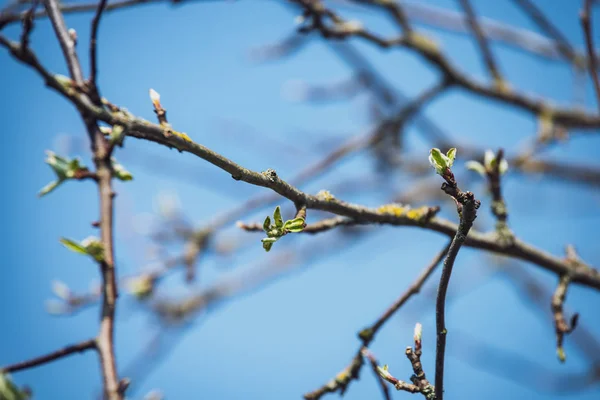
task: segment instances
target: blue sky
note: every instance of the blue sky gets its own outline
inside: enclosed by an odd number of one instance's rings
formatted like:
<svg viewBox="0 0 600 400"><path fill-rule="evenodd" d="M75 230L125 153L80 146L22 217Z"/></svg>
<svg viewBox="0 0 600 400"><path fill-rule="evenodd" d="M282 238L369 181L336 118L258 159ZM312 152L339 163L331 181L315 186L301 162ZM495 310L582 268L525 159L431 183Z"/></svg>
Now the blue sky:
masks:
<svg viewBox="0 0 600 400"><path fill-rule="evenodd" d="M171 123L193 139L253 170L273 168L285 179L324 155L336 142L365 131L370 125L365 94L348 101L311 104L288 101L282 90L291 79L318 85L342 81L352 74L321 39L312 39L298 54L277 62L254 63L249 55L252 49L277 41L294 31L294 16L282 2L197 2L181 6L153 5L106 14L99 36L99 83L104 96L139 116L154 120L147 89L159 90ZM182 330L173 329L166 333L165 344L174 344L157 367L140 383L133 375L134 399L157 387L171 399L269 399L294 398L325 383L346 365L359 345L355 333L373 321L410 284L447 239L420 229L382 227L362 240L346 242L323 258L314 258L272 284L227 303ZM58 278L79 292L100 278L95 264L64 249L57 240L62 236L82 239L94 233L89 223L97 218L97 196L94 184L69 182L42 200L35 195L54 176L43 160L46 149L77 155L90 164L84 128L74 107L46 88L40 78L0 50L3 194L1 198L3 273L0 301L4 328L0 332L0 365L35 356L96 335L99 311L94 306L72 317L49 316L43 304L52 296L50 282ZM517 354L558 374L586 372L588 359L566 337L567 364L561 365L556 361L553 327L548 313L528 307L508 280L494 272L496 259L469 249L462 249L452 281L448 317L447 398L503 398L552 399L566 396L581 400L599 398L600 386L559 395L521 386L467 359L476 342L491 344L502 354ZM133 274L147 265L150 242L135 231L141 219L157 211L157 196L176 192L187 217L197 226L246 199L267 190L232 181L229 175L194 157L129 138L115 156L136 176L132 182L116 184L117 269L121 275ZM560 256L568 243L576 244L582 258L595 266L600 264L596 227L600 220L598 191L583 186L508 174L505 184L511 226L519 237ZM434 100L424 112L454 136L484 147L516 149L536 133L536 119L516 109L453 90ZM371 349L398 377L408 379L410 367L403 355L416 321L424 324L424 367L433 379L435 310L430 294L438 279L437 273L421 296L396 315L381 332ZM211 284L224 275L263 264L287 249L306 248L337 236L334 232L315 237L286 237L265 255L256 234L241 234L232 226L219 239L238 238L248 243L241 254L229 258L212 254L201 262L199 281L191 288L183 286L181 275L173 276L164 288L180 296ZM38 399L88 399L98 393L100 382L96 355L86 354L13 375L17 383L30 385ZM572 103L573 73L567 66L533 57L502 46L493 46L501 68L513 86L567 105ZM410 52L395 49L386 52L356 41L358 47L398 89L412 96L436 83L437 74ZM116 338L119 369L124 371L151 338L156 325L129 296L120 297ZM445 53L473 77L487 79L473 40L460 35L434 32ZM373 179L371 155L359 154L301 189L313 193L354 177ZM573 132L571 140L547 152L557 159L597 164L598 131ZM599 292L572 286L567 301L570 310L580 311L582 323L600 339ZM32 36L32 47L51 71L68 74L48 21L38 21ZM579 49L583 44L578 18L579 2L547 0L547 14ZM536 29L510 2L477 1L473 1L479 14L532 30ZM345 395L349 400L380 397L373 375L366 369ZM86 41L91 15L68 15L67 24L79 32L82 66L88 69ZM361 14L344 9L345 14L382 33L393 33L393 25L373 11ZM390 200L383 193L355 189L344 199L373 207ZM493 226L483 185L473 182L471 189L484 201L478 222L483 230ZM407 130L407 143L414 156L426 158L428 148L413 126ZM522 266L550 290L557 279L531 265ZM585 96L587 110L597 109L589 80ZM442 202L442 215L456 220L453 204ZM273 210L271 206L243 219L254 222ZM427 3L455 9L455 1L441 0ZM15 40L20 33L17 25L2 32ZM406 179L389 182L395 190L406 189ZM393 392L394 398L408 398L410 394ZM592 21L600 29L599 11Z"/></svg>

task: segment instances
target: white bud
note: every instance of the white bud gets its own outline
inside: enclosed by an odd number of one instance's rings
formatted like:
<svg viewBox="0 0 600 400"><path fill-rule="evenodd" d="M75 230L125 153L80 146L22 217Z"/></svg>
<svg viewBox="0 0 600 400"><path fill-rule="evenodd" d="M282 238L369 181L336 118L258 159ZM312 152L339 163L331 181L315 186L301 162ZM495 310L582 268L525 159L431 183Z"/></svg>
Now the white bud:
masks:
<svg viewBox="0 0 600 400"><path fill-rule="evenodd" d="M160 105L160 94L153 89L151 88L149 91L149 95L152 102L155 106L155 107L159 107Z"/></svg>
<svg viewBox="0 0 600 400"><path fill-rule="evenodd" d="M421 341L422 333L422 324L420 323L416 323L414 330L414 340L417 341Z"/></svg>

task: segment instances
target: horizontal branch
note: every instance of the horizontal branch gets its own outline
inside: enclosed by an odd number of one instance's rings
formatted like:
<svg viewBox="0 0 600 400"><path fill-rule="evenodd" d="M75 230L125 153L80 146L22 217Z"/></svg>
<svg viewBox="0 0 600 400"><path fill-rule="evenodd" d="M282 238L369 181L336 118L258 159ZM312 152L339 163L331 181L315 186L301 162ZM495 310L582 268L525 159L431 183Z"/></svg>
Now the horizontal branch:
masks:
<svg viewBox="0 0 600 400"><path fill-rule="evenodd" d="M91 339L77 344L67 346L54 352L50 353L46 355L34 358L33 359L17 363L0 368L0 373L11 373L31 368L45 364L65 357L75 353L81 353L92 349L96 349L96 339Z"/></svg>
<svg viewBox="0 0 600 400"><path fill-rule="evenodd" d="M346 224L385 224L397 226L413 226L438 232L452 237L457 229L458 225L450 221L436 217L426 220L411 218L405 215L396 215L344 202L336 199L324 198L307 194L278 177L277 173L271 169L259 173L245 168L200 144L193 142L188 136L137 117L125 111L117 110L111 111L93 104L71 87L43 68L33 53L28 49L21 50L18 44L9 41L0 36L0 45L8 47L14 57L28 64L44 77L46 84L59 92L91 117L109 124L122 126L128 136L151 141L180 151L193 154L227 172L236 180L240 180L258 186L268 188L297 204L303 204L309 209L324 210L353 220ZM567 274L571 276L572 282L595 288L600 290L600 272L582 262L574 266L562 259L517 239L510 245L503 244L494 234L486 234L471 230L464 245L527 261L560 275Z"/></svg>

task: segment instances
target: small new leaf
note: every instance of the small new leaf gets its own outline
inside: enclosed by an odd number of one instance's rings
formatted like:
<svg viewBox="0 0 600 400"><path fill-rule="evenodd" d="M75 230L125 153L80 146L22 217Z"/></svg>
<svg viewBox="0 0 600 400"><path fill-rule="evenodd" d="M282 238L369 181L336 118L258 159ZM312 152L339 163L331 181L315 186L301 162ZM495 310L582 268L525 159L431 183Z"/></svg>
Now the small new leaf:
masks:
<svg viewBox="0 0 600 400"><path fill-rule="evenodd" d="M275 226L280 229L282 228L284 224L282 219L280 207L278 205L275 210L273 215L274 219Z"/></svg>
<svg viewBox="0 0 600 400"><path fill-rule="evenodd" d="M264 221L263 224L263 229L265 232L269 232L271 228L271 220L269 216L267 216Z"/></svg>
<svg viewBox="0 0 600 400"><path fill-rule="evenodd" d="M286 221L283 227L283 229L287 231L292 233L296 233L300 232L304 229L305 225L305 220L302 218L297 218L295 219Z"/></svg>
<svg viewBox="0 0 600 400"><path fill-rule="evenodd" d="M430 164L435 169L437 174L443 176L453 164L454 160L456 156L456 148L452 148L446 153L448 154L443 154L440 150L436 148L432 148L430 151L429 160Z"/></svg>
<svg viewBox="0 0 600 400"><path fill-rule="evenodd" d="M453 164L456 156L456 152L457 150L456 148L453 148L449 149L446 155L449 161L448 163L448 167L452 167Z"/></svg>
<svg viewBox="0 0 600 400"><path fill-rule="evenodd" d="M66 238L61 238L60 241L66 248L74 252L81 254L89 255L97 261L100 262L104 261L104 251L102 243L98 239L94 237L90 237L79 243L73 240Z"/></svg>
<svg viewBox="0 0 600 400"><path fill-rule="evenodd" d="M125 169L122 165L117 162L115 158L112 158L112 162L113 176L122 181L129 181L133 179L133 177L131 173Z"/></svg>
<svg viewBox="0 0 600 400"><path fill-rule="evenodd" d="M86 168L78 158L70 159L60 156L51 151L47 151L47 157L45 161L53 170L57 178L55 181L51 182L42 188L38 194L40 197L49 193L55 189L66 180L73 178L78 171Z"/></svg>
<svg viewBox="0 0 600 400"><path fill-rule="evenodd" d="M77 242L67 238L61 238L60 241L66 248L76 253L83 254L88 254L84 246Z"/></svg>
<svg viewBox="0 0 600 400"><path fill-rule="evenodd" d="M59 186L60 182L58 181L52 181L42 188L38 194L39 197L41 197L51 192Z"/></svg>
<svg viewBox="0 0 600 400"><path fill-rule="evenodd" d="M261 241L266 252L269 252L273 245L273 243L277 241L278 239L279 238L270 237L269 238L265 238L261 239Z"/></svg>
<svg viewBox="0 0 600 400"><path fill-rule="evenodd" d="M80 243L85 247L87 254L93 257L96 261L100 262L104 262L104 249L102 243L95 237L89 237L85 239Z"/></svg>
<svg viewBox="0 0 600 400"><path fill-rule="evenodd" d="M467 169L476 172L482 176L483 177L487 176L486 175L486 170L485 168L480 162L471 160L473 161L467 161L465 165Z"/></svg>

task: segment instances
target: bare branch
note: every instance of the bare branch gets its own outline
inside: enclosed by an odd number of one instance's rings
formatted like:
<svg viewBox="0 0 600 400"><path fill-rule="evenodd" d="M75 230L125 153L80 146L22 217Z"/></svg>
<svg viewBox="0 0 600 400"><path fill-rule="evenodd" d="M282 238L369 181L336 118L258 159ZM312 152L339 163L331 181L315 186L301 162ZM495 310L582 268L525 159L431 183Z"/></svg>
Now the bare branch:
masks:
<svg viewBox="0 0 600 400"><path fill-rule="evenodd" d="M107 3L107 0L100 0L97 7L96 13L92 21L91 29L90 42L90 74L89 83L94 97L96 97L95 102L98 103L100 102L100 98L97 83L98 66L97 57L97 38L99 25L102 15Z"/></svg>
<svg viewBox="0 0 600 400"><path fill-rule="evenodd" d="M585 37L590 66L589 71L595 88L598 106L600 110L600 79L598 75L598 64L597 59L595 56L591 22L590 22L592 11L592 0L585 0L583 9L580 15L581 22Z"/></svg>
<svg viewBox="0 0 600 400"><path fill-rule="evenodd" d="M503 84L503 80L495 61L487 40L480 26L472 6L469 0L459 0L462 7L465 12L470 27L478 43L482 56L490 74L493 79L496 86L499 86Z"/></svg>
<svg viewBox="0 0 600 400"><path fill-rule="evenodd" d="M444 264L440 280L436 302L436 320L437 342L436 347L435 390L436 400L442 400L443 396L445 353L447 330L445 323L445 311L446 295L452 271L456 258L461 247L465 242L476 216L480 203L471 192L464 192L459 189L452 173L448 167L442 176L446 181L442 186L442 190L452 197L455 200L460 218L460 223L453 238L447 255Z"/></svg>
<svg viewBox="0 0 600 400"><path fill-rule="evenodd" d="M548 19L540 9L530 0L513 0L528 16L535 24L549 36L552 37L557 45L558 49L567 59L576 60L576 53L567 39ZM591 57L595 58L593 52Z"/></svg>
<svg viewBox="0 0 600 400"><path fill-rule="evenodd" d="M17 363L0 368L0 373L10 373L32 368L38 366L46 364L60 359L75 353L81 353L92 349L96 349L96 342L94 338L86 341L72 345L67 346L54 352L25 361Z"/></svg>

